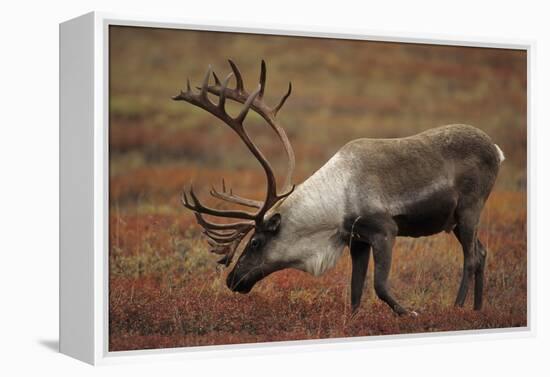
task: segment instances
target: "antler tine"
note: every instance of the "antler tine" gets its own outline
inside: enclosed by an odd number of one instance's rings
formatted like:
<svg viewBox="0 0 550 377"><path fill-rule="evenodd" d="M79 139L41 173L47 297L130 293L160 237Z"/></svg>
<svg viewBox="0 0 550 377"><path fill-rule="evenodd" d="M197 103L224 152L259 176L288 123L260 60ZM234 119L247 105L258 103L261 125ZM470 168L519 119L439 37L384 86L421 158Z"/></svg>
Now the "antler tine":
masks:
<svg viewBox="0 0 550 377"><path fill-rule="evenodd" d="M231 262L236 251L240 241L234 241L233 243L227 244L219 244L214 242L209 244L211 247L210 251L216 254L222 255L225 254L222 258L217 261L218 264L221 264L227 267Z"/></svg>
<svg viewBox="0 0 550 377"><path fill-rule="evenodd" d="M224 265L227 267L231 262L239 244L242 239L236 240L232 242L228 243L220 243L210 239L207 239L207 242L211 248L210 252L221 255L225 255L216 262Z"/></svg>
<svg viewBox="0 0 550 377"><path fill-rule="evenodd" d="M253 222L248 222L226 223L227 224L214 223L207 220L199 213L195 212L195 216L199 225L206 229L211 230L235 230L239 229L244 231L253 227Z"/></svg>
<svg viewBox="0 0 550 377"><path fill-rule="evenodd" d="M249 207L260 209L263 203L259 201L254 200L241 197L233 194L232 188L228 194L227 192L224 180L222 178L222 192L217 191L213 185L210 191L211 196L223 200L233 203L238 204Z"/></svg>
<svg viewBox="0 0 550 377"><path fill-rule="evenodd" d="M205 101L211 102L210 101L207 96L208 90L208 84L212 70L212 68L210 64L207 71L207 72L203 80L201 88L200 97Z"/></svg>
<svg viewBox="0 0 550 377"><path fill-rule="evenodd" d="M214 78L216 86L217 85L221 85L221 83L216 73L214 72L216 71L212 71L212 74Z"/></svg>
<svg viewBox="0 0 550 377"><path fill-rule="evenodd" d="M216 236L216 235L205 232L205 235L212 240L218 242L223 243L227 243L232 242L238 239L243 237L242 233L240 232L236 232L230 235L226 236Z"/></svg>
<svg viewBox="0 0 550 377"><path fill-rule="evenodd" d="M258 97L260 99L262 99L264 94L265 89L266 77L266 65L264 60L262 58L261 65L260 79L259 81L260 87L260 91Z"/></svg>
<svg viewBox="0 0 550 377"><path fill-rule="evenodd" d="M278 112L282 107L290 95L292 90L292 85L290 81L289 83L288 90L286 94L282 97L278 105L274 107L272 111L274 116L276 116Z"/></svg>
<svg viewBox="0 0 550 377"><path fill-rule="evenodd" d="M212 239L208 238L207 241L207 243L211 246L225 246L230 244L229 242L225 243L226 242L218 242Z"/></svg>
<svg viewBox="0 0 550 377"><path fill-rule="evenodd" d="M276 106L271 108L262 101L265 92L266 78L266 64L264 60L262 60L259 84L261 88L258 100L253 102L251 108L264 118L266 121L270 122L270 118L274 118L292 92L292 86L290 81L287 91ZM244 90L244 86L242 76L235 63L231 60L229 60L233 73L236 78L237 84L235 89L227 89L225 94L228 98L244 104L249 97L249 94ZM222 87L218 81L214 85L208 87L208 91L219 96L221 92Z"/></svg>
<svg viewBox="0 0 550 377"><path fill-rule="evenodd" d="M225 232L214 230L204 228L203 233L208 234L213 234L213 235L222 237L230 235L235 233L237 231L233 230Z"/></svg>
<svg viewBox="0 0 550 377"><path fill-rule="evenodd" d="M188 77L186 80L186 92L185 92L182 90L179 91L181 92L177 95L170 97L174 100L183 100L190 94L192 94L190 82Z"/></svg>
<svg viewBox="0 0 550 377"><path fill-rule="evenodd" d="M194 191L192 185L189 191L193 204L190 203L184 190L182 202L185 207L194 211L202 214L206 214L219 217L223 217L243 219L248 220L256 220L256 215L248 212L237 210L218 210L207 206L201 203Z"/></svg>
<svg viewBox="0 0 550 377"><path fill-rule="evenodd" d="M243 108L235 120L237 122L241 124L242 124L248 113L250 109L252 104L261 91L261 85L258 85L258 88L251 94L250 94L248 98L244 104Z"/></svg>
<svg viewBox="0 0 550 377"><path fill-rule="evenodd" d="M221 89L219 95L218 107L223 111L225 111L226 94L227 86L229 82L229 81L233 75L233 73L229 73L224 80L224 81L221 85Z"/></svg>
<svg viewBox="0 0 550 377"><path fill-rule="evenodd" d="M183 206L189 209L193 210L192 206L189 203L186 192L185 193L185 189L182 193L181 199Z"/></svg>
<svg viewBox="0 0 550 377"><path fill-rule="evenodd" d="M239 70L234 62L230 59L228 59L228 61L231 67L236 79L236 90L239 92L245 93L244 90L244 86L242 76Z"/></svg>
<svg viewBox="0 0 550 377"><path fill-rule="evenodd" d="M256 208L257 209L261 208L263 203L259 201L254 200L241 197L233 194L221 193L214 189L210 192L213 197L233 203L238 204L252 208Z"/></svg>
<svg viewBox="0 0 550 377"><path fill-rule="evenodd" d="M217 254L224 254L228 252L231 245L231 243L220 243L210 239L207 239L207 244L213 248L209 251L216 253Z"/></svg>
<svg viewBox="0 0 550 377"><path fill-rule="evenodd" d="M226 267L230 265L233 255L234 254L228 255L230 254L223 256L222 258L217 261L217 263L225 266Z"/></svg>
<svg viewBox="0 0 550 377"><path fill-rule="evenodd" d="M294 190L296 186L297 185L291 184L289 188L285 193L278 195L277 196L279 200L284 198L290 195Z"/></svg>

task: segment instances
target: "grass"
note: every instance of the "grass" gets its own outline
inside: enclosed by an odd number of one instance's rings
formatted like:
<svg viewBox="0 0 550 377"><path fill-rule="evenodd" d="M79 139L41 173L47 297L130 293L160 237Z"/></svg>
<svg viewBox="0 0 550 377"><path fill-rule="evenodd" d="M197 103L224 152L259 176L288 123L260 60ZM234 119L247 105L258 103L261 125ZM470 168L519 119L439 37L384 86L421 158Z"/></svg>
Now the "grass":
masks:
<svg viewBox="0 0 550 377"><path fill-rule="evenodd" d="M485 306L481 312L471 311L471 296L464 310L453 306L462 268L462 252L454 236L447 234L418 239L400 238L395 246L391 280L392 289L403 304L419 312L418 318L399 318L375 296L372 286L372 262L368 274L368 281L362 306L356 316L350 317L349 284L352 263L347 252L334 268L321 277L314 277L298 271L288 270L278 272L260 282L248 296L232 293L225 286L225 272L215 268L215 255L209 255L199 235L199 230L192 220L173 215L154 216L114 215L111 225L110 346L112 350L255 342L441 331L526 326L526 291L527 277L525 227L525 212L520 209L525 198L521 193L494 193L489 200L480 231L480 237L489 249L487 272Z"/></svg>
<svg viewBox="0 0 550 377"><path fill-rule="evenodd" d="M121 350L359 336L527 326L526 154L526 55L520 51L266 36L112 27L110 45L110 204L109 307L110 351ZM295 90L280 115L296 153L297 165L294 182L304 181L349 140L361 137L401 137L447 123L468 123L485 130L507 155L496 184L483 213L479 236L490 251L487 264L485 306L481 312L472 311L472 296L463 310L453 306L462 268L462 251L452 235L445 234L419 239L400 238L395 247L390 286L401 303L421 313L417 318L397 317L375 295L372 288L372 260L361 309L353 318L350 314L349 284L352 265L347 251L335 267L318 278L298 271L282 270L261 281L248 296L231 293L225 286L226 271L216 268L216 256L209 254L193 215L178 203L182 187L192 181L200 197L206 197L209 187L224 178L240 195L261 199L264 194L264 179L257 163L246 151L239 139L217 120L194 106L169 100L182 87L187 74L198 85L209 62L221 74L228 72L227 56L237 60L248 88L256 81L261 57L268 63L267 101L275 104L291 79ZM284 154L258 117L250 116L246 126L281 175L285 168Z"/></svg>

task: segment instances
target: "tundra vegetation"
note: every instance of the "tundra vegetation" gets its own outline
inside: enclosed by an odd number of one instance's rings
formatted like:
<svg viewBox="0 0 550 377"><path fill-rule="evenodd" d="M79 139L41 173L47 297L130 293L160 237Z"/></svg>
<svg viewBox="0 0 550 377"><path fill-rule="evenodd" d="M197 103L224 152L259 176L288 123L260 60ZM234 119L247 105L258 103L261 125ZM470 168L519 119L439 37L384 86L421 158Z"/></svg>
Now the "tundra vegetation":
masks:
<svg viewBox="0 0 550 377"><path fill-rule="evenodd" d="M522 51L299 38L111 27L110 54L110 104L109 309L110 351L119 350L325 338L527 326L526 127L526 55ZM472 311L472 291L464 308L453 307L462 273L462 249L452 234L443 233L426 238L398 238L394 247L390 282L392 291L400 303L419 312L418 317L396 316L389 307L377 298L373 288L373 262L369 267L362 305L351 317L350 288L351 259L347 248L335 266L318 278L297 270L281 270L260 281L248 295L233 294L225 285L227 271L216 267L216 256L207 252L208 247L191 211L182 208L179 197L184 186L192 181L198 196L205 199L212 184L220 187L221 176L240 195L261 200L265 194L265 173L230 129L202 110L169 100L184 84L187 75L199 86L207 63L223 73L227 70L226 56L237 60L246 84L258 82L258 62L263 58L269 63L266 102L276 104L291 79L294 91L279 116L297 155L293 183L304 181L350 140L365 137L405 137L443 124L469 123L485 131L507 156L482 214L478 234L488 251L485 275L484 305L482 311ZM248 129L283 181L287 161L281 146L259 116L250 111L246 119ZM228 103L228 111L235 117L242 106Z"/></svg>

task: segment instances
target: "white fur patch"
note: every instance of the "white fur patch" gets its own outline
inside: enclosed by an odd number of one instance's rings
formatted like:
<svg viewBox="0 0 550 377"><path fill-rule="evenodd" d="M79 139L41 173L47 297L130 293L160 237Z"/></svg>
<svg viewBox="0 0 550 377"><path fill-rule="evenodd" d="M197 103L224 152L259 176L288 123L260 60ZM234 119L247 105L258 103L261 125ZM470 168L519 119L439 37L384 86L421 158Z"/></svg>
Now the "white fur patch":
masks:
<svg viewBox="0 0 550 377"><path fill-rule="evenodd" d="M322 167L309 178L295 189L295 191L285 202L282 206L292 207L292 210L288 213L290 221L315 229L323 228L337 226L345 214L344 211L344 206L346 195L345 189L351 177L350 169L348 167L345 160L337 153Z"/></svg>
<svg viewBox="0 0 550 377"><path fill-rule="evenodd" d="M323 233L324 239L313 239L302 254L304 257L302 262L297 267L316 276L319 276L334 266L337 262L342 254L344 248L344 244L338 242L334 242L330 236L324 232ZM316 249L309 249L313 246Z"/></svg>
<svg viewBox="0 0 550 377"><path fill-rule="evenodd" d="M306 271L314 275L320 275L333 266L341 256L344 246L334 238L344 217L346 194L345 190L351 175L345 160L337 153L321 168L302 184L296 187L295 191L273 211L281 214L282 221L279 233L266 247L266 254L269 262L285 262L292 263L293 267Z"/></svg>
<svg viewBox="0 0 550 377"><path fill-rule="evenodd" d="M498 155L499 159L500 164L501 163L505 160L505 156L503 152L497 144L494 144L497 150Z"/></svg>

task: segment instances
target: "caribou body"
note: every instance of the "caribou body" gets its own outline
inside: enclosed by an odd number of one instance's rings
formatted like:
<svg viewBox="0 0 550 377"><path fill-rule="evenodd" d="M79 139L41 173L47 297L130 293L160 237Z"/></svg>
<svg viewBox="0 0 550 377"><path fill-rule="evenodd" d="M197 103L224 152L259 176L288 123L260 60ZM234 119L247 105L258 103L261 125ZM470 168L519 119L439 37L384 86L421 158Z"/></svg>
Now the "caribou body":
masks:
<svg viewBox="0 0 550 377"><path fill-rule="evenodd" d="M389 139L357 139L346 144L324 166L297 187L290 184L294 161L294 154L285 133L276 120L276 115L290 94L291 87L278 105L270 109L262 100L266 76L265 65L263 61L259 88L250 95L245 91L240 73L235 64L230 61L233 72L222 83L214 73L215 85L209 85L210 69L197 94L189 88L173 99L186 101L203 108L221 119L237 133L265 170L268 188L265 201L260 202L240 197L225 189L210 191L214 197L243 206L257 208L255 214L239 210L218 210L203 205L191 189L191 201L184 191L183 204L194 212L208 239L213 252L225 255L220 262L228 266L240 242L253 231L234 267L227 277L227 285L232 291L248 293L257 281L280 269L293 268L319 275L333 266L348 246L352 258L351 303L354 311L359 307L371 250L374 262L374 286L377 296L385 302L398 314L412 313L397 303L387 288L395 238L399 236L417 237L432 235L443 231L454 232L462 247L464 256L463 274L455 304L463 307L471 278L474 278L474 309L481 309L486 250L476 234L481 212L494 184L504 156L499 147L481 130L467 125L451 125L435 128L410 137ZM277 134L285 147L290 162L284 194L277 194L275 177L270 165L245 131L243 123L249 108L261 115ZM224 106L227 98L244 104L242 112L235 118L228 115ZM202 215L236 218L242 221L234 223L213 223ZM216 94L220 100L216 104L207 99L207 93ZM227 85L233 74L236 80L236 89L229 89Z"/></svg>

